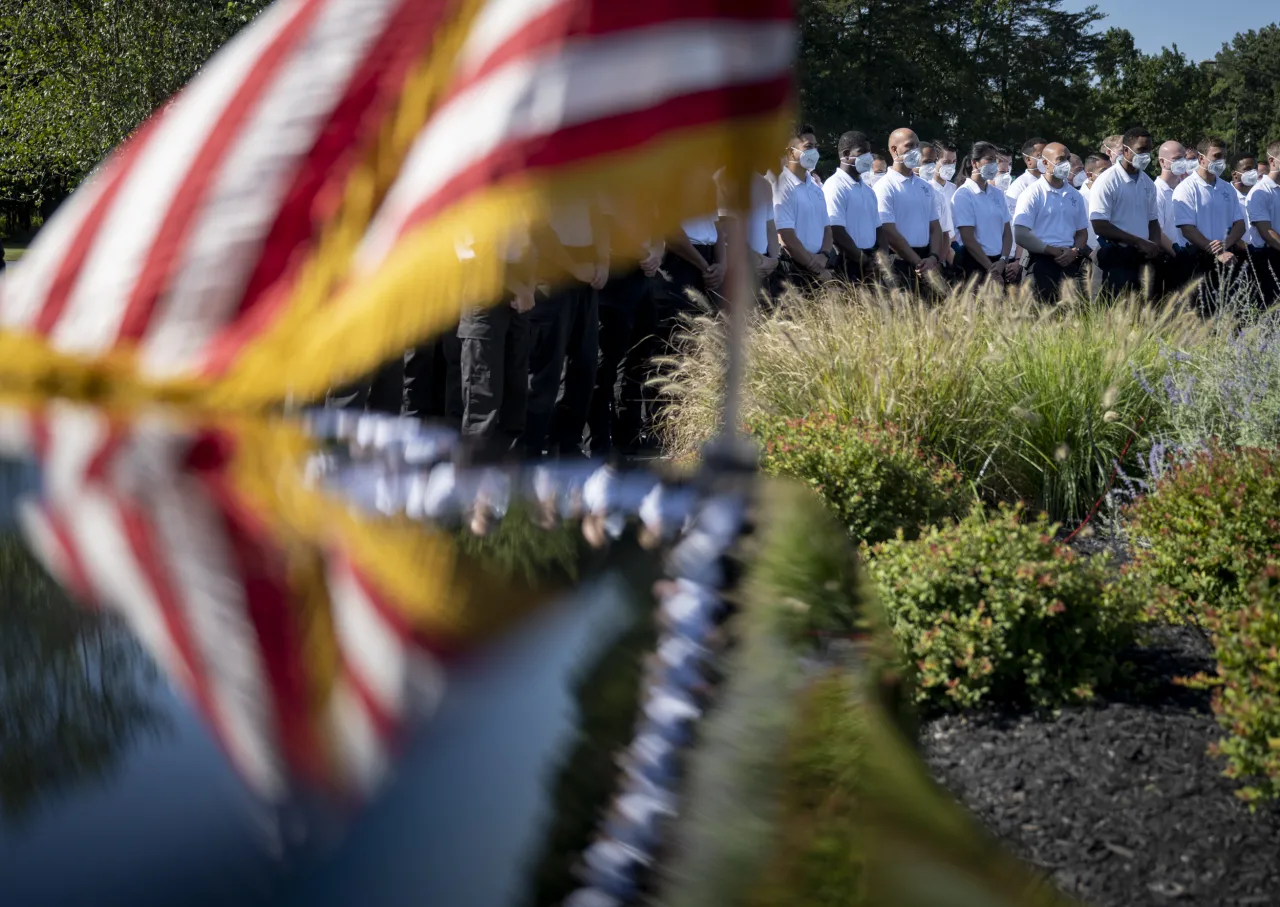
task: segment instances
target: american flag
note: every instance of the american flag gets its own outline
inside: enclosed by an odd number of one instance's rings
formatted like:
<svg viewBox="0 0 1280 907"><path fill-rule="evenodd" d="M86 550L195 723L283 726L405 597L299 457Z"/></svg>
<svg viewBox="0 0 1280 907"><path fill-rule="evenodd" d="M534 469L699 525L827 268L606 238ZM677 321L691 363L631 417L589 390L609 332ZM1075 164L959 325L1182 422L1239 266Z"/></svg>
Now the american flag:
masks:
<svg viewBox="0 0 1280 907"><path fill-rule="evenodd" d="M56 214L0 288L0 367L9 381L94 380L126 396L163 394L239 407L322 393L331 382L358 374L456 318L460 305L490 302L507 266L502 250L514 229L543 223L555 207L587 200L611 211L645 211L643 227L659 233L716 208L710 176L722 166L739 173L768 169L781 152L790 105L794 30L786 0L278 0L110 158ZM465 233L478 255L460 264L454 241ZM614 248L616 259L636 252Z"/></svg>
<svg viewBox="0 0 1280 907"><path fill-rule="evenodd" d="M367 796L385 776L404 729L429 715L442 696L454 657L539 601L510 588L501 598L490 580L476 578L456 556L450 540L420 527L376 527L345 518L324 499L311 502L321 510L290 504L288 491L272 498L293 514L272 511L252 485L279 488L279 473L251 475L261 463L252 434L226 425L194 425L161 413L124 416L67 402L40 407L0 406L0 455L37 462L42 491L18 500L19 524L32 552L75 601L120 615L177 689L183 692L248 786L266 800L282 801L298 782L345 798ZM420 564L422 569L393 577L370 551L389 553ZM475 598L511 604L476 613Z"/></svg>

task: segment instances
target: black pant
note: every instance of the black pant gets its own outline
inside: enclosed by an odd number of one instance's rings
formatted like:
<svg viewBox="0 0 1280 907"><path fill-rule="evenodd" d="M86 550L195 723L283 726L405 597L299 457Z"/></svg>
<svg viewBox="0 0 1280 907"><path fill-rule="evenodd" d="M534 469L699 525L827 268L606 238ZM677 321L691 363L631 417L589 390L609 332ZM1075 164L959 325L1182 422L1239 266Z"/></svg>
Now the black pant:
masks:
<svg viewBox="0 0 1280 907"><path fill-rule="evenodd" d="M923 296L937 296L937 291L927 276L923 277L917 273L916 267L905 259L895 254L891 259L891 268L895 280L898 286ZM929 246L923 247L912 247L912 251L922 260L934 254ZM942 280L942 276L939 271L937 279Z"/></svg>
<svg viewBox="0 0 1280 907"><path fill-rule="evenodd" d="M1192 254L1194 263L1192 275L1201 281L1197 292L1197 303L1202 314L1207 316L1215 314L1220 310L1222 302L1243 292L1247 286L1242 282L1252 278L1245 270L1248 260L1237 253L1236 260L1230 264L1224 264L1218 261L1214 255L1201 250L1194 250Z"/></svg>
<svg viewBox="0 0 1280 907"><path fill-rule="evenodd" d="M1115 297L1130 291L1142 291L1143 274L1148 268L1159 269L1163 262L1159 260L1152 261L1137 248L1104 242L1097 251L1097 263L1103 274L1103 288Z"/></svg>
<svg viewBox="0 0 1280 907"><path fill-rule="evenodd" d="M645 335L637 333L637 326L651 333L656 326L654 307L654 283L658 278L650 278L638 270L611 279L600 297L600 359L596 385L590 406L589 426L591 450L594 455L606 455L616 447L627 452L638 446L642 430L647 363L629 355Z"/></svg>
<svg viewBox="0 0 1280 907"><path fill-rule="evenodd" d="M525 428L530 354L529 314L521 314L512 309L509 296L495 306L466 311L457 330L460 352L460 378L461 426L463 435L475 439L483 449L497 453L518 449Z"/></svg>
<svg viewBox="0 0 1280 907"><path fill-rule="evenodd" d="M1165 256L1159 261L1155 271L1158 296L1166 296L1177 292L1184 288L1194 275L1197 266L1198 250L1189 245L1175 247L1173 256Z"/></svg>
<svg viewBox="0 0 1280 907"><path fill-rule="evenodd" d="M1057 301L1061 292L1061 285L1065 280L1079 284L1081 279L1081 260L1076 260L1066 266L1058 265L1053 256L1040 253L1031 253L1026 275L1031 279L1036 297L1042 303L1051 303Z"/></svg>
<svg viewBox="0 0 1280 907"><path fill-rule="evenodd" d="M692 296L702 296L714 305L720 305L720 296L705 285L703 271L679 256L667 252L662 267L667 274L669 291L676 297L676 306L685 311L693 311L698 308ZM715 249L714 245L693 244L693 248L697 251L708 265L715 264Z"/></svg>
<svg viewBox="0 0 1280 907"><path fill-rule="evenodd" d="M1280 293L1280 253L1268 246L1247 249L1248 266L1258 286L1258 290L1262 305L1268 307L1274 305Z"/></svg>
<svg viewBox="0 0 1280 907"><path fill-rule="evenodd" d="M599 312L597 292L587 284L569 285L537 303L530 314L531 344L529 359L529 388L525 429L525 445L528 455L537 458L548 446L552 453L580 452L598 367Z"/></svg>
<svg viewBox="0 0 1280 907"><path fill-rule="evenodd" d="M367 378L341 388L330 390L325 404L333 408L357 409L397 416L401 414L401 400L404 377L404 357L398 357L386 363Z"/></svg>
<svg viewBox="0 0 1280 907"><path fill-rule="evenodd" d="M847 282L855 284L874 284L880 281L881 275L876 256L878 250L874 246L868 249L862 249L860 260L855 261L853 257L842 251L838 256L834 268L834 272Z"/></svg>

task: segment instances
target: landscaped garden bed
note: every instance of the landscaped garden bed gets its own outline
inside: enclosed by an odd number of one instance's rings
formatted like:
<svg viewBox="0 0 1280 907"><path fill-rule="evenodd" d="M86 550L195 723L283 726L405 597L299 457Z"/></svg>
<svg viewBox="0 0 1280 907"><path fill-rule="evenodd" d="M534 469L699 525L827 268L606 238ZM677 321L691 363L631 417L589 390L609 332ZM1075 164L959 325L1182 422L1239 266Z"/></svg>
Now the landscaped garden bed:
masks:
<svg viewBox="0 0 1280 907"><path fill-rule="evenodd" d="M1074 304L1044 311L997 295L960 294L933 309L894 295L859 290L852 295L793 301L758 322L751 343L744 419L761 444L765 471L801 481L823 500L860 552L869 598L855 609L845 595L810 595L782 610L795 638L837 639L860 628L851 611L877 616L915 715L898 721L934 779L992 835L1065 894L1098 905L1277 903L1280 877L1280 405L1280 327L1235 305L1213 323L1178 307ZM863 886L875 860L848 852L877 845L851 831L857 821L876 826L878 785L910 799L877 772L870 738L850 729L868 721L857 697L827 691L798 710L794 734L814 750L798 765L828 764L829 775L797 775L806 791L789 822L826 842L828 860L850 864L849 885ZM721 357L716 331L697 324L673 387L678 399L668 430L672 453L687 454L710 429ZM776 882L814 890L806 903L872 903L851 895L836 871L794 843L775 862ZM794 571L832 569L815 561L812 531L790 547ZM830 811L832 797L852 799L848 812ZM1058 903L1048 894L1009 903Z"/></svg>

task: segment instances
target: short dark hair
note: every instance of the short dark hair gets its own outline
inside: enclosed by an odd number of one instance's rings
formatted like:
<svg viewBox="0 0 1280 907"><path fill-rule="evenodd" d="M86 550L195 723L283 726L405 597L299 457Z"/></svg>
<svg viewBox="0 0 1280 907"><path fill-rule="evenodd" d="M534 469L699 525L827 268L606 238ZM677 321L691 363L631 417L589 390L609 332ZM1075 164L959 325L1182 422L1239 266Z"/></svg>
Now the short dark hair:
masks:
<svg viewBox="0 0 1280 907"><path fill-rule="evenodd" d="M847 158L855 152L865 153L870 150L870 142L867 135L859 131L848 131L841 135L838 144L838 153L841 159Z"/></svg>
<svg viewBox="0 0 1280 907"><path fill-rule="evenodd" d="M1227 142L1219 136L1209 136L1204 138L1197 144L1196 149L1198 154L1203 155L1207 154L1211 148L1216 148L1221 149L1225 152L1228 148Z"/></svg>
<svg viewBox="0 0 1280 907"><path fill-rule="evenodd" d="M998 158L1001 153L999 148L990 142L980 141L973 144L969 155L971 162L975 165L985 158Z"/></svg>
<svg viewBox="0 0 1280 907"><path fill-rule="evenodd" d="M816 133L811 125L807 123L797 123L792 130L791 140L793 141L807 135L814 135L816 138Z"/></svg>
<svg viewBox="0 0 1280 907"><path fill-rule="evenodd" d="M929 143L941 154L946 153L955 153L957 150L955 146L947 142L939 140L934 140Z"/></svg>
<svg viewBox="0 0 1280 907"><path fill-rule="evenodd" d="M1086 171L1091 172L1099 165L1104 165L1103 170L1111 166L1111 160L1104 155L1095 153L1087 156L1084 163Z"/></svg>
<svg viewBox="0 0 1280 907"><path fill-rule="evenodd" d="M1126 147L1132 148L1133 143L1143 138L1150 140L1152 139L1150 132L1144 127L1137 126L1129 128L1122 136L1122 144Z"/></svg>
<svg viewBox="0 0 1280 907"><path fill-rule="evenodd" d="M1039 137L1032 137L1025 142L1021 148L1021 153L1023 157L1031 157L1034 153L1035 146L1042 146L1049 143L1044 139Z"/></svg>
<svg viewBox="0 0 1280 907"><path fill-rule="evenodd" d="M879 153L873 153L873 160L877 161L886 162L887 164L887 161L883 154Z"/></svg>
<svg viewBox="0 0 1280 907"><path fill-rule="evenodd" d="M1236 157L1233 166L1238 169L1241 163L1246 160L1251 160L1256 164L1258 159L1254 154L1250 152L1240 154Z"/></svg>

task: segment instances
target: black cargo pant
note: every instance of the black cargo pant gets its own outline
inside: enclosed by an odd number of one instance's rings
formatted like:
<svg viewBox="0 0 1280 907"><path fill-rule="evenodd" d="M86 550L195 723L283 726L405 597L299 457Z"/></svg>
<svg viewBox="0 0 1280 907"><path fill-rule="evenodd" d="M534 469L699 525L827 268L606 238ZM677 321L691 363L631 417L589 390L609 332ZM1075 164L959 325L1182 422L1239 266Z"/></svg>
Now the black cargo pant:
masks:
<svg viewBox="0 0 1280 907"><path fill-rule="evenodd" d="M915 266L895 253L891 259L891 270L898 287L926 298L935 298L945 291L946 279L940 267L933 277L918 274ZM922 260L934 254L930 246L912 247L912 251Z"/></svg>
<svg viewBox="0 0 1280 907"><path fill-rule="evenodd" d="M1058 264L1053 256L1039 253L1030 253L1027 271L1027 275L1031 281L1037 300L1042 303L1052 303L1058 300L1062 291L1062 284L1069 281L1077 284L1081 289L1082 260L1076 260L1064 267Z"/></svg>
<svg viewBox="0 0 1280 907"><path fill-rule="evenodd" d="M1202 315L1209 316L1217 314L1223 301L1234 296L1239 292L1237 282L1241 280L1243 268L1247 266L1247 259L1237 251L1235 261L1229 264L1218 262L1215 256L1197 249L1191 252L1194 262L1193 276L1201 280L1197 293L1197 303Z"/></svg>
<svg viewBox="0 0 1280 907"><path fill-rule="evenodd" d="M1103 241L1096 255L1097 264L1103 273L1103 287L1105 291L1116 297L1128 292L1142 292L1144 272L1150 267L1157 273L1164 262L1160 259L1150 260L1137 248Z"/></svg>
<svg viewBox="0 0 1280 907"><path fill-rule="evenodd" d="M647 364L631 353L656 331L655 284L660 278L649 278L638 270L610 280L600 297L600 359L596 388L591 402L589 422L591 451L598 456L608 455L616 448L628 454L638 447L643 427Z"/></svg>
<svg viewBox="0 0 1280 907"><path fill-rule="evenodd" d="M598 369L599 317L597 292L588 285L578 284L565 287L538 301L530 315L531 340L527 410L525 426L525 447L528 455L537 458L547 449L553 454L580 452Z"/></svg>
<svg viewBox="0 0 1280 907"><path fill-rule="evenodd" d="M1274 305L1280 293L1280 253L1268 246L1257 248L1249 248L1247 252L1250 271L1257 283L1262 306L1267 307Z"/></svg>
<svg viewBox="0 0 1280 907"><path fill-rule="evenodd" d="M519 314L511 305L511 297L506 297L495 306L466 310L457 329L462 434L476 441L483 450L496 453L518 450L524 435L528 395L530 346L529 313Z"/></svg>

